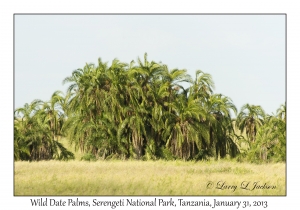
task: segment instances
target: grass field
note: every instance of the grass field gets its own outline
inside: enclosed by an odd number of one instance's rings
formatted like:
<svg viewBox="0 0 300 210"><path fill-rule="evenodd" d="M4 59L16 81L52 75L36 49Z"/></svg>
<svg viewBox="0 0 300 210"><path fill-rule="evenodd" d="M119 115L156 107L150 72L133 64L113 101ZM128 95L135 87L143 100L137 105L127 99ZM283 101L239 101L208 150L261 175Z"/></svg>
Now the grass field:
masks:
<svg viewBox="0 0 300 210"><path fill-rule="evenodd" d="M15 162L14 189L14 195L101 195L211 195L286 195L286 186L285 163L266 164L259 165L229 161L188 162L180 161L107 161L86 162L75 160L66 162L54 161L26 162Z"/></svg>

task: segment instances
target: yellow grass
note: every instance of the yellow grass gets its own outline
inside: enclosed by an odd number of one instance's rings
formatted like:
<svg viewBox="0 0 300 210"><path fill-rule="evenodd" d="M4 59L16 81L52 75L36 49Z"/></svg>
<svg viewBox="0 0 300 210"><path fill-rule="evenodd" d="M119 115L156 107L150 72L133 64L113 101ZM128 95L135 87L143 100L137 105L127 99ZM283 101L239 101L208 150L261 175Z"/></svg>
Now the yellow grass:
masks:
<svg viewBox="0 0 300 210"><path fill-rule="evenodd" d="M66 162L54 161L28 162L15 162L14 195L230 195L286 195L286 188L285 165L284 163L258 165L228 161L193 162L175 161L108 161L86 162L76 160ZM258 185L275 186L275 189L253 189L254 182L258 182ZM244 187L249 181L248 190L240 188L243 182ZM223 187L228 189L217 189Z"/></svg>

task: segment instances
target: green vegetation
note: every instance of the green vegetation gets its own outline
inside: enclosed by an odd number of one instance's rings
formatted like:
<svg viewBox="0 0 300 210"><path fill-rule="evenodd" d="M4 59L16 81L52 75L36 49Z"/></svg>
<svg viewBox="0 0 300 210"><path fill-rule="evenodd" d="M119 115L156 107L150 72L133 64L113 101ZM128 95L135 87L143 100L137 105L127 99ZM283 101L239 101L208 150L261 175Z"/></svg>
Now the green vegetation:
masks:
<svg viewBox="0 0 300 210"><path fill-rule="evenodd" d="M123 63L115 59L110 66L99 59L98 65L90 64L85 65L83 69L78 69L62 81L70 86L65 94L59 91L55 92L48 102L36 100L29 104L15 110L14 137L14 154L15 160L28 160L32 161L53 159L62 160L74 159L74 153L68 150L66 144L62 144L61 138L68 139L75 152L79 151L83 154L81 159L90 161L97 160L119 159L124 160L132 159L143 160L199 160L235 158L240 161L261 162L280 162L286 160L286 106L282 105L276 115L271 116L266 114L260 106L245 104L239 113L229 97L213 92L214 84L211 75L197 69L194 81L185 69L169 69L167 65L147 60L147 53L143 61L138 58L137 63ZM238 118L233 119L230 112L234 112Z"/></svg>
<svg viewBox="0 0 300 210"><path fill-rule="evenodd" d="M126 161L118 160L87 162L79 161L59 161L52 160L48 161L15 161L14 184L14 195L18 196L21 195L53 195L57 196L68 195L72 196L85 195L91 195L95 196L100 195L165 195L286 195L285 163L253 164L222 160L216 161L183 161L179 160L173 161L146 161L128 160ZM243 183L249 183L248 190L241 188ZM255 182L264 187L253 189ZM236 186L235 191L231 188L225 189L225 186ZM208 187L208 183L214 183ZM273 187L268 189L267 186Z"/></svg>

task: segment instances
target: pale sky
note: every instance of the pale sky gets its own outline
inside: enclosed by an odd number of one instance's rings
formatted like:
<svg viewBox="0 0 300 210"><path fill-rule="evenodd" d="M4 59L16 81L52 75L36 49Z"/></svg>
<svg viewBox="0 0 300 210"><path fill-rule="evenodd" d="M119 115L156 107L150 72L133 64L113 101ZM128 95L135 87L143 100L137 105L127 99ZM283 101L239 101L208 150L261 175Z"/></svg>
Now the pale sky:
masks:
<svg viewBox="0 0 300 210"><path fill-rule="evenodd" d="M104 61L110 62L117 57L120 61L128 63L138 57L143 58L145 52L148 52L148 60L165 63L171 68L182 68L187 69L189 74L194 78L196 70L200 69L206 73L211 74L216 87L214 92L223 94L231 98L239 111L243 105L247 103L261 106L269 114L274 113L286 101L285 54L285 15L15 15L15 108L19 108L35 99L49 100L54 91L59 90L65 92L69 84L62 85L63 78L71 75L73 70L84 67L85 63L96 63L99 57Z"/></svg>

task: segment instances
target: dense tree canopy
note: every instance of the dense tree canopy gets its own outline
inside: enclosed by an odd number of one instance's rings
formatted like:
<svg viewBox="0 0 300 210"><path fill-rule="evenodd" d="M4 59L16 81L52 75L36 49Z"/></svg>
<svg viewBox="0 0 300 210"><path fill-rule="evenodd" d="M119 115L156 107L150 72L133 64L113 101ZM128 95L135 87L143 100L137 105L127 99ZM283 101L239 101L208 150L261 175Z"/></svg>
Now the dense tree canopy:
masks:
<svg viewBox="0 0 300 210"><path fill-rule="evenodd" d="M58 141L62 137L66 137L73 146L84 154L88 154L95 159L106 159L115 158L126 159L130 158L141 159L169 159L198 160L212 157L216 159L228 157L234 158L241 153L241 139L246 140L250 146L249 154L255 153L254 157L263 160L268 160L275 155L278 161L285 160L285 105L278 110L277 116L267 116L261 107L247 104L242 107L241 112L237 113L237 109L230 98L221 94L214 93L214 84L211 75L200 70L196 71L195 80L190 76L185 69L169 69L167 65L148 60L145 53L143 61L138 57L137 62L123 63L116 59L109 65L98 58L98 65L86 64L83 68L73 71L71 75L62 81L69 85L65 97L61 91L56 91L52 96L49 102L35 101L15 110L14 136L15 154L15 160L71 159L75 157ZM231 112L237 115L237 119L232 119ZM262 149L260 151L253 149L257 147Z"/></svg>

